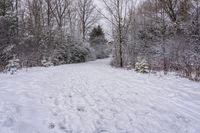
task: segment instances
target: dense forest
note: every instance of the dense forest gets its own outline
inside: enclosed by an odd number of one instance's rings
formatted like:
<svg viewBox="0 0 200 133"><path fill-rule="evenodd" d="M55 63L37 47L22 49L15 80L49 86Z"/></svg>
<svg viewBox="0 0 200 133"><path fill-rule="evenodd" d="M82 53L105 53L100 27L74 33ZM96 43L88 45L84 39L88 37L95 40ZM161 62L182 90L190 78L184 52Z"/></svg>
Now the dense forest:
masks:
<svg viewBox="0 0 200 133"><path fill-rule="evenodd" d="M111 16L111 19L107 18L113 25L114 28L113 33L115 47L114 48L113 59L112 64L116 66L123 67L128 67L135 68L142 67L142 69L148 68L152 70L162 70L166 73L169 71L174 71L178 72L182 76L187 77L191 79L199 80L200 74L200 43L199 28L200 24L199 13L199 0L145 0L142 2L127 0L108 0L110 1L103 0L106 7Z"/></svg>
<svg viewBox="0 0 200 133"><path fill-rule="evenodd" d="M90 32L92 28L96 28L96 24L100 17L99 17L92 0L77 1L71 0L28 0L24 1L14 0L1 0L0 5L0 58L1 70L6 69L6 67L9 63L9 60L17 59L20 63L20 67L28 67L46 65L56 65L72 63L77 63L95 59L96 57L94 48L90 47L89 43L89 32ZM104 34L100 26L99 25L101 34L93 35L94 39L90 39L90 41L94 41L97 38L102 38L98 40L103 42L102 47L105 47L106 41ZM107 55L103 55L101 56L107 57Z"/></svg>
<svg viewBox="0 0 200 133"><path fill-rule="evenodd" d="M109 57L110 53L112 57L111 65L130 69L134 69L141 72L162 71L166 72L175 71L180 75L188 78L192 80L200 80L200 11L199 0L145 0L141 1L133 0L101 0L104 11L102 12L100 8L95 5L93 0L0 0L0 70L3 71L7 70L17 62L19 68L25 67L57 65L82 62ZM98 22L103 19L112 26L112 41L108 43L106 36L101 26L98 26Z"/></svg>

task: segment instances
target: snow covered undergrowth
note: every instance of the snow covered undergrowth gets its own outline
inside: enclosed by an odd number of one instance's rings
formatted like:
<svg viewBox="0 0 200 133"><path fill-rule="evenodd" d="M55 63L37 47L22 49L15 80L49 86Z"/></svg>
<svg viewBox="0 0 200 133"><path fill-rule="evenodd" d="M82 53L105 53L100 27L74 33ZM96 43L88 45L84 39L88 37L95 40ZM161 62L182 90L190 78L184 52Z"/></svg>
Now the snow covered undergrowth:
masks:
<svg viewBox="0 0 200 133"><path fill-rule="evenodd" d="M109 59L79 64L65 65L56 67L44 68L33 68L27 71L23 70L15 75L0 74L0 133L200 133L200 84L185 79L177 78L174 76L161 76L135 73L136 72L112 68L109 65Z"/></svg>

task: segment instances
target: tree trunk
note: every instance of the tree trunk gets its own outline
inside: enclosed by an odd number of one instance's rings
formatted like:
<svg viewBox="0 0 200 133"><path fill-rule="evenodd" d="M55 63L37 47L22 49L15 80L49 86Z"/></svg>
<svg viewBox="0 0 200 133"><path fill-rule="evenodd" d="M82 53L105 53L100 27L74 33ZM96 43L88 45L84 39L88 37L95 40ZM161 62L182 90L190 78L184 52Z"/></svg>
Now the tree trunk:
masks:
<svg viewBox="0 0 200 133"><path fill-rule="evenodd" d="M122 45L123 41L122 38L123 40L122 33L121 19L120 6L120 1L118 0L117 3L118 18L119 19L118 22L118 28L119 32L118 30L119 34L119 54L120 62L119 63L120 67L123 67L123 57L122 52L123 54L122 49Z"/></svg>

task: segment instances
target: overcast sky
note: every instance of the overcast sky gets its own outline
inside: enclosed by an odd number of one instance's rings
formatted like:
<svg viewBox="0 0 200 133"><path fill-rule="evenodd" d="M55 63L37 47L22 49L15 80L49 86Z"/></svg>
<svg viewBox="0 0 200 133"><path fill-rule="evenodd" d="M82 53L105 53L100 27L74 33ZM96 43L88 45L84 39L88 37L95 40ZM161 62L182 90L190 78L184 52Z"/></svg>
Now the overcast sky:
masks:
<svg viewBox="0 0 200 133"><path fill-rule="evenodd" d="M111 36L112 32L112 26L110 22L104 18L102 18L99 22L99 26L100 24L103 28L106 35L107 39L112 39L112 34ZM109 14L108 13L105 8L105 6L103 2L103 0L94 0L94 2L98 9L100 9L103 14L104 14L107 18ZM134 0L135 7L136 6L139 4L139 3L143 1L144 0Z"/></svg>

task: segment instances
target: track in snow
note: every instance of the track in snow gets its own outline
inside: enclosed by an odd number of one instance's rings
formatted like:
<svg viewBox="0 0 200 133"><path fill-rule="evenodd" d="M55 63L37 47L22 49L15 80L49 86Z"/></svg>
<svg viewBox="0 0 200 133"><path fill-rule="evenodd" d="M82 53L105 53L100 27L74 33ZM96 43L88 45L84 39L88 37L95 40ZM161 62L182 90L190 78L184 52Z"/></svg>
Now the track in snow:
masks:
<svg viewBox="0 0 200 133"><path fill-rule="evenodd" d="M108 59L80 64L65 65L51 68L31 68L28 72L22 71L15 76L0 74L0 133L200 133L200 84L192 82L186 79L177 78L174 76L164 76L139 74L132 71L110 68Z"/></svg>

